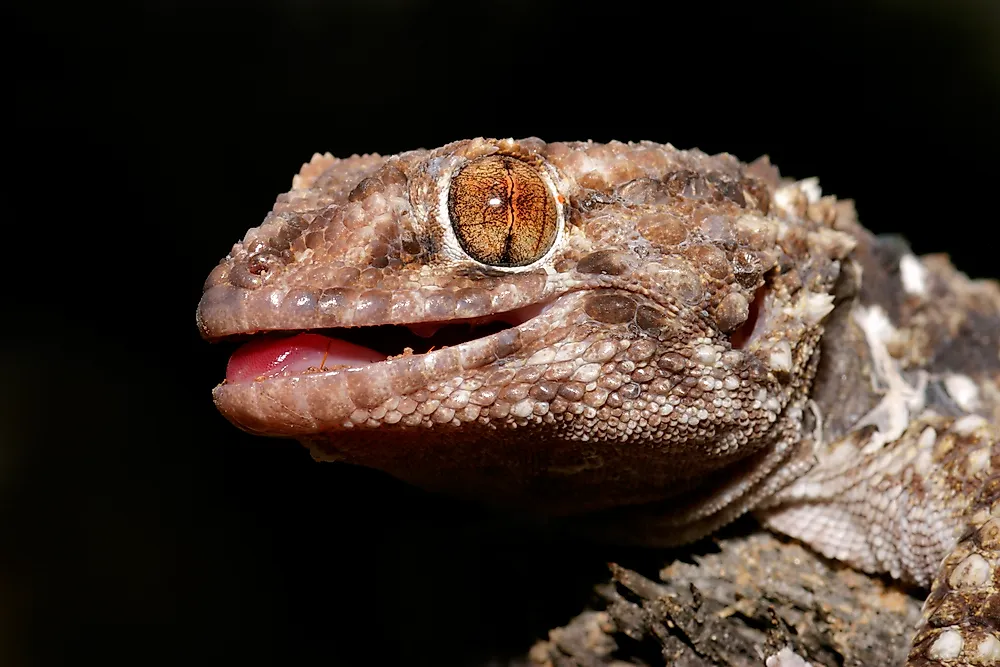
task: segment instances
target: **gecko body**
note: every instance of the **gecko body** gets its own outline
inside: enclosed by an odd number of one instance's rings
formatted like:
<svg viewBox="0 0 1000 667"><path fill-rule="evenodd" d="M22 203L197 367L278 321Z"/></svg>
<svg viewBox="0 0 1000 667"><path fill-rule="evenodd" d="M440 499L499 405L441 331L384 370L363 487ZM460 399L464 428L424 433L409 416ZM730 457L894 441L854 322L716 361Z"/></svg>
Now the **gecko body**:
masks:
<svg viewBox="0 0 1000 667"><path fill-rule="evenodd" d="M690 542L751 511L768 527L865 572L881 573L931 589L907 665L1000 665L1000 288L995 281L970 281L942 256L915 257L899 239L875 237L857 222L852 203L822 195L816 180L785 180L765 158L752 163L651 143L547 143L533 139L476 139L390 156L313 156L259 227L252 228L210 275L197 313L200 330L210 341L256 334L231 360L226 382L214 389L215 403L228 419L249 432L300 439L319 458L375 467L421 487L578 522L607 539L659 547Z"/></svg>

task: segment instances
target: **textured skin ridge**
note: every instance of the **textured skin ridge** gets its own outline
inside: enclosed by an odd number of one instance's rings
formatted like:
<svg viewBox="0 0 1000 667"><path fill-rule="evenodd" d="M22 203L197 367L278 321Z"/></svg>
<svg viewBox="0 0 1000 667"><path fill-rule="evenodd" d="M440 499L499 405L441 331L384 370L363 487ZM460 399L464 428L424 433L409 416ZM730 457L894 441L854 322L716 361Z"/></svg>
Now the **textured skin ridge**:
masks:
<svg viewBox="0 0 1000 667"><path fill-rule="evenodd" d="M250 229L209 276L198 312L198 327L209 340L257 332L471 321L504 313L529 313L511 328L418 355L401 350L385 362L354 368L321 368L217 386L213 395L222 413L246 431L301 439L317 458L372 466L423 487L567 519L609 539L651 545L688 543L751 510L767 525L857 569L879 572L931 589L907 665L1000 665L1000 559L998 497L1000 486L1000 288L994 281L970 281L939 254L917 259L899 239L874 237L857 222L852 204L822 195L816 180L784 180L765 157L751 164L650 142L608 144L479 138L391 156L312 157L260 226ZM530 230L532 209L558 215L551 247L523 266L490 266L469 255L458 242L448 203L460 195L473 220L517 220ZM466 166L496 154L510 157L534 189L532 208L490 210L517 205L490 179L496 169L468 170L462 183L451 178ZM492 229L476 238L501 239L515 231Z"/></svg>
<svg viewBox="0 0 1000 667"><path fill-rule="evenodd" d="M923 623L915 638L909 661L914 666L945 664L991 665L1000 663L1000 507L1000 452L996 430L982 422L966 425L963 430L977 429L981 439L971 455L967 455L962 463L977 470L977 480L983 480L962 519L960 537L957 544L941 563L923 611ZM957 483L967 482L951 477Z"/></svg>

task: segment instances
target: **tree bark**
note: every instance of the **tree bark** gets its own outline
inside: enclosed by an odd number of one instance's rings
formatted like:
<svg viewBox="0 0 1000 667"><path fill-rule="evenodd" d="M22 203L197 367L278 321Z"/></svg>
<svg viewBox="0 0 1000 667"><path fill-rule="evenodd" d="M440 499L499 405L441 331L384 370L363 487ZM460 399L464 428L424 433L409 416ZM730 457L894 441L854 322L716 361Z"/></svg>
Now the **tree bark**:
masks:
<svg viewBox="0 0 1000 667"><path fill-rule="evenodd" d="M548 640L536 643L522 665L578 666L663 664L680 667L756 666L781 667L827 666L832 667L885 667L904 664L910 638L920 615L921 600L888 580L865 575L824 559L796 543L760 531L748 535L715 540L718 551L674 561L659 571L659 582L612 563L610 580L598 587L599 606L581 613L565 626L550 631Z"/></svg>

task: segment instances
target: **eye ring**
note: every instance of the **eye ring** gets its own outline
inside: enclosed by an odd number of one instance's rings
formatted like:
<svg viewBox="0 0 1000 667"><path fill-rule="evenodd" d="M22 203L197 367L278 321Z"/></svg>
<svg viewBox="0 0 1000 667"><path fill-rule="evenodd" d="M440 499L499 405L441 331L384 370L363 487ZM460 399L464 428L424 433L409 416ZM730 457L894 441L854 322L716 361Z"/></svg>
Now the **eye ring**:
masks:
<svg viewBox="0 0 1000 667"><path fill-rule="evenodd" d="M449 185L446 200L448 219L461 250L477 262L495 267L514 268L528 266L538 261L552 248L558 234L560 210L552 190L537 168L515 157L502 154L494 154L475 159L462 166L453 176Z"/></svg>

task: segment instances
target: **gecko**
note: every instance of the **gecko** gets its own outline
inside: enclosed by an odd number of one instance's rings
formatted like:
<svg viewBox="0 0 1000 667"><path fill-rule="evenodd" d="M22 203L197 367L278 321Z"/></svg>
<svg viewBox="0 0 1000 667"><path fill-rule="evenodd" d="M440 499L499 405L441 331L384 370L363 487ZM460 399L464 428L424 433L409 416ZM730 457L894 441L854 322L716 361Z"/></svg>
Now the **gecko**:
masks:
<svg viewBox="0 0 1000 667"><path fill-rule="evenodd" d="M395 155L313 156L257 228L253 226L209 274L197 311L197 326L205 339L241 341L213 395L220 413L245 432L300 440L317 459L370 466L425 489L587 525L601 539L658 548L690 543L750 512L766 527L863 572L880 573L929 590L906 667L1000 665L1000 284L970 279L941 254L917 257L899 237L875 236L859 223L853 202L823 194L817 179L786 179L765 156L753 162L650 142L558 142L477 138Z"/></svg>

